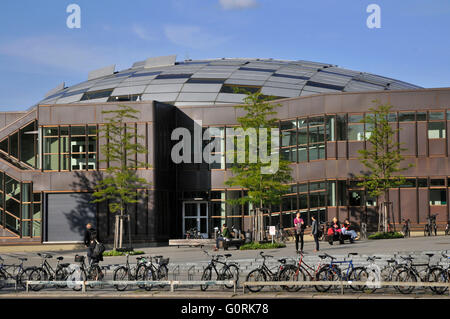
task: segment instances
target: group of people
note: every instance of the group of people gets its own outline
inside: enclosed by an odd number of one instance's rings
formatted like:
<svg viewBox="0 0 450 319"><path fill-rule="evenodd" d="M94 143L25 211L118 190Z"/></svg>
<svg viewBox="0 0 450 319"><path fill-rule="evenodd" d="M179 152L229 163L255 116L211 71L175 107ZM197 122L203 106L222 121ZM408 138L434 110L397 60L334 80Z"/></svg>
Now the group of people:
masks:
<svg viewBox="0 0 450 319"><path fill-rule="evenodd" d="M350 235L350 241L352 244L356 238L357 240L357 233L353 230L350 229L350 223L347 218L341 226L341 225L336 217L334 217L330 226L327 233L328 236L341 235ZM304 231L306 227L304 220L300 217L300 213L297 213L294 220L295 236L295 246L297 252L303 252L304 242ZM311 236L313 236L315 243L315 247L314 252L319 252L319 239L321 235L321 231L319 225L319 223L315 217L311 216L312 221L311 228ZM300 244L300 251L299 248L299 242Z"/></svg>
<svg viewBox="0 0 450 319"><path fill-rule="evenodd" d="M327 236L342 235L350 235L350 242L353 243L357 238L357 233L353 230L350 229L350 223L347 218L342 225L340 223L336 217L334 217L327 232ZM303 253L304 241L304 231L306 227L305 221L301 218L301 214L297 213L294 219L295 237L295 244L296 252L300 252ZM315 216L311 216L312 223L311 224L311 236L313 236L315 244L314 252L319 252L319 239L322 235L319 223ZM221 232L216 239L216 245L213 250L218 250L220 241L226 241L232 238L230 230L227 227L224 223ZM226 245L224 245L224 249L227 250ZM300 244L300 250L298 249Z"/></svg>

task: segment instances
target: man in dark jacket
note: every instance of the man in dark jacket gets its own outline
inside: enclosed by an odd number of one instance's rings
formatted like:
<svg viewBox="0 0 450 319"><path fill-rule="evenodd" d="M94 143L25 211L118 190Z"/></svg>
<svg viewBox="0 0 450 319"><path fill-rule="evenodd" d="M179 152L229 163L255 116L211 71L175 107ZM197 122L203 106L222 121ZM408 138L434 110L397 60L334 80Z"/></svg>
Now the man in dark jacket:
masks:
<svg viewBox="0 0 450 319"><path fill-rule="evenodd" d="M93 229L91 222L86 225L86 230L84 236L84 243L87 249L88 264L89 263L90 265L93 258L93 252L96 244L97 236L97 232L94 227Z"/></svg>
<svg viewBox="0 0 450 319"><path fill-rule="evenodd" d="M319 250L319 226L318 222L314 216L311 216L312 222L312 226L311 224L312 229L311 233L314 238L315 243L316 245L316 249L313 251L318 252Z"/></svg>

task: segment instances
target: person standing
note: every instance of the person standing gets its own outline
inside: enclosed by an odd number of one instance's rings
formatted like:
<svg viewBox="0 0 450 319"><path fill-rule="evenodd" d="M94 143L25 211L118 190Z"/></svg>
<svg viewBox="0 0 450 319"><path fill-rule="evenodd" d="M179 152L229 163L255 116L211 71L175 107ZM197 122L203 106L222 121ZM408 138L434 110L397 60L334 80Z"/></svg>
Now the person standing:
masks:
<svg viewBox="0 0 450 319"><path fill-rule="evenodd" d="M312 228L311 235L313 236L315 243L316 247L314 251L314 252L318 252L319 250L319 226L318 222L314 216L312 216L311 219L312 219L312 223L311 228Z"/></svg>
<svg viewBox="0 0 450 319"><path fill-rule="evenodd" d="M303 241L304 230L304 226L303 228L304 223L303 219L300 217L300 213L298 213L297 212L296 217L294 220L295 234L295 238L296 252L299 252L299 239L301 243L300 252L303 252L304 240Z"/></svg>
<svg viewBox="0 0 450 319"><path fill-rule="evenodd" d="M86 230L84 236L84 243L87 249L87 252L88 262L90 266L93 256L93 252L96 244L97 236L97 231L93 228L91 223L87 223L89 224L86 224Z"/></svg>

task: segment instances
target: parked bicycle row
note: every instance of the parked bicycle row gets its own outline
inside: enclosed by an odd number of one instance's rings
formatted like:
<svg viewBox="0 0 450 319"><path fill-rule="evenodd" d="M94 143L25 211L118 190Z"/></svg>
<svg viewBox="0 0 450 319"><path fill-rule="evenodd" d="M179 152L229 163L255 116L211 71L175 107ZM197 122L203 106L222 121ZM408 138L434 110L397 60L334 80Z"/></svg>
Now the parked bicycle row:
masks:
<svg viewBox="0 0 450 319"><path fill-rule="evenodd" d="M54 256L50 254L43 254L39 253L37 254L42 260L39 266L24 267L24 263L28 258L18 258L20 264L14 265L5 265L2 257L0 257L0 289L4 288L7 284L8 280L15 282L16 286L20 288L26 288L27 281L34 282L47 282L52 281L59 282L56 288L62 288L69 287L76 291L82 290L82 285L74 283L82 281L102 281L105 276L105 267L101 267L95 260L90 263L86 263L86 257L81 255L75 255L74 259L75 263L63 263L64 258L60 256L56 258L57 262L55 268L50 265L49 261ZM130 265L129 260L129 255L127 254L125 264L114 269L113 276L113 281L155 281L168 279L168 267L169 259L162 256L140 256L136 258L138 264L134 265ZM43 283L32 283L28 287L34 291L38 291L47 286ZM122 291L127 288L127 284L121 285L114 285L118 291ZM149 290L153 287L148 285L142 288Z"/></svg>
<svg viewBox="0 0 450 319"><path fill-rule="evenodd" d="M299 291L305 286L301 284L307 281L320 281L360 282L364 282L364 285L348 285L352 290L362 292L374 292L381 287L380 282L415 283L419 282L436 283L449 283L450 273L449 262L444 266L437 263L431 264L431 258L436 254L430 253L426 254L429 262L423 263L415 263L412 256L401 256L397 259L392 257L386 261L387 265L381 268L375 261L381 257L373 256L367 257L368 265L356 265L350 257L358 255L355 253L348 254L349 259L339 259L326 253L319 255L320 261L317 265L311 265L305 262L303 254L300 254L295 263L289 262L285 259L278 259L278 266L274 269L270 269L266 264L266 260L273 257L260 252L260 255L263 259L262 265L251 271L247 276L246 281L251 282L276 281L292 281L292 285L286 285L280 286L286 291ZM412 293L416 289L415 285L399 285L394 287L397 292L404 294ZM313 286L319 292L328 292L333 285L318 285ZM448 287L429 287L433 293L442 294L446 292ZM262 290L264 286L254 285L247 288L252 292L257 292ZM442 257L450 262L450 256L442 252Z"/></svg>
<svg viewBox="0 0 450 319"><path fill-rule="evenodd" d="M312 287L319 292L329 292L333 286L324 282L343 282L346 287L357 292L368 292L372 293L381 288L380 282L397 282L406 284L392 286L396 291L403 294L412 293L417 287L413 283L449 283L450 273L450 256L444 253L436 254L427 252L427 262L418 262L416 257L410 256L395 256L380 263L381 257L373 256L367 257L364 263L358 264L352 260L358 253L349 253L346 258L332 256L326 253L318 255L318 263L307 262L302 253L291 259L285 258L277 259L274 268L268 260L275 258L260 251L258 257L262 258L262 263L249 271L245 278L246 283L261 283L261 285L247 285L247 289L252 292L260 292L264 287L263 282L272 281L289 282L293 283L280 285L282 289L292 292L298 292L307 286L306 282L318 282ZM24 267L25 258L18 258L19 264L15 265L16 271L11 272L0 256L0 289L6 286L6 280L10 279L16 282L17 286L25 288L27 281L31 281L28 288L34 291L56 285L47 285L43 282L57 281L56 288L70 288L77 291L82 290L82 285L76 283L82 281L95 281L102 282L105 278L105 269L95 262L87 265L84 256L76 255L74 261L78 264L63 263L63 257L56 257L57 263L53 269L48 260L54 257L49 254L38 254L42 259L40 266ZM142 256L136 257L136 263L132 265L127 254L125 264L116 267L113 271L114 288L119 291L123 291L130 287L130 282L136 282L135 286L148 291L155 287L164 287L165 283L155 284L155 281L169 281L169 259L162 256ZM232 254L211 254L203 250L210 260L202 270L200 290L205 291L216 281L226 281L236 283L223 285L229 289L239 286L240 275L244 273L237 262L230 260ZM437 294L443 294L448 290L448 286L434 286L427 288ZM433 257L445 260L447 262L432 262ZM100 287L102 285L90 285L92 289ZM348 283L352 282L363 282L359 285Z"/></svg>

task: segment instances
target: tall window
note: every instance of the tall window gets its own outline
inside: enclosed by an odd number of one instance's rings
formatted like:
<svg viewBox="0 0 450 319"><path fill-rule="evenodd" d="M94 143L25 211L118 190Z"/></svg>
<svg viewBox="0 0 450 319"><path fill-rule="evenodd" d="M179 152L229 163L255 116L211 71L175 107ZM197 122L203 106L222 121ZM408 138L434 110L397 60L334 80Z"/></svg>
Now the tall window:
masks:
<svg viewBox="0 0 450 319"><path fill-rule="evenodd" d="M428 138L430 139L434 139L445 138L446 136L446 124L445 119L444 112L430 112L429 114L428 131Z"/></svg>
<svg viewBox="0 0 450 319"><path fill-rule="evenodd" d="M62 126L42 127L43 137L43 170L59 170L63 171L76 170L96 170L97 146L97 127L94 125L77 125L73 126Z"/></svg>

